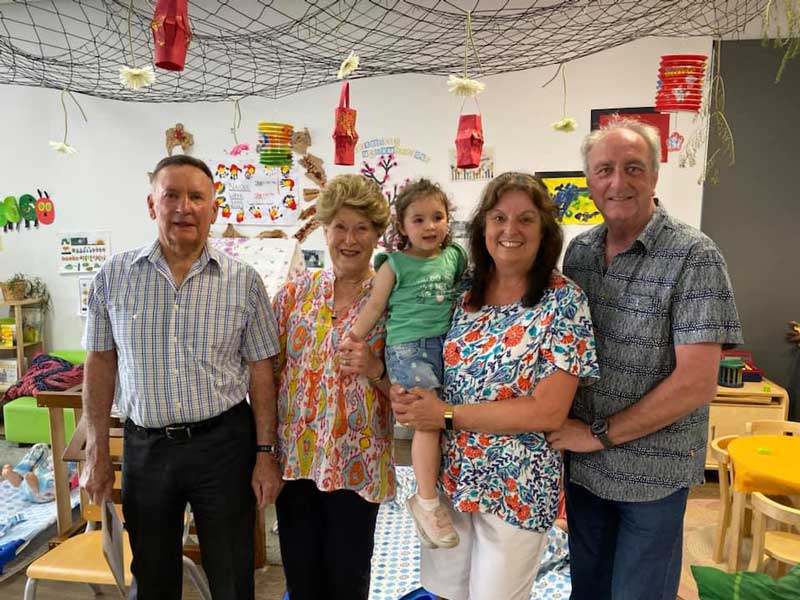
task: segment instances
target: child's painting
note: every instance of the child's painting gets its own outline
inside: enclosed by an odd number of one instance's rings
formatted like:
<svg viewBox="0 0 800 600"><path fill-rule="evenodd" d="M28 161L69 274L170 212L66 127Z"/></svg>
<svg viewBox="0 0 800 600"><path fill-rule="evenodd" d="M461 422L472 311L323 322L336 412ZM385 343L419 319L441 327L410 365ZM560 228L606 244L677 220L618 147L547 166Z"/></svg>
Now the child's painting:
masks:
<svg viewBox="0 0 800 600"><path fill-rule="evenodd" d="M542 178L558 208L559 222L565 225L593 225L602 223L603 219L589 195L586 178L582 171L559 171L557 172L536 172L537 176Z"/></svg>

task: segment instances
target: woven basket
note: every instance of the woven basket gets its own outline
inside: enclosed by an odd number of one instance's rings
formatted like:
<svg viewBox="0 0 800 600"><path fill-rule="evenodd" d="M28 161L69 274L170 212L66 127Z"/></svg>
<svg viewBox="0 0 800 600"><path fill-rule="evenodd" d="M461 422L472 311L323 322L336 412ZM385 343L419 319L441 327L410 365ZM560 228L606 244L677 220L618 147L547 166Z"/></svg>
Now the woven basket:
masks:
<svg viewBox="0 0 800 600"><path fill-rule="evenodd" d="M27 287L27 282L23 281L16 281L11 283L3 282L0 283L0 289L2 289L3 298L7 301L17 301L25 299L25 295Z"/></svg>

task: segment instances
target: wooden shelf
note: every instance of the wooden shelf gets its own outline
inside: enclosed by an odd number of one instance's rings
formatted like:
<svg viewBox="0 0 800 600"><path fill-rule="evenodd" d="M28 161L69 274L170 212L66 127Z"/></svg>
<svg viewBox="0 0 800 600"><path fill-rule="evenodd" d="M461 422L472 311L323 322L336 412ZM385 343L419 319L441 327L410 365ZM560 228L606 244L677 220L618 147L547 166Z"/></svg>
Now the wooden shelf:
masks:
<svg viewBox="0 0 800 600"><path fill-rule="evenodd" d="M15 306L25 306L38 304L42 302L42 298L28 298L21 300L0 300L0 305Z"/></svg>
<svg viewBox="0 0 800 600"><path fill-rule="evenodd" d="M23 348L25 348L43 344L43 342L44 341L40 340L36 342L31 342L25 343L23 344ZM0 346L0 350L15 350L17 349L17 345L13 345L15 346Z"/></svg>

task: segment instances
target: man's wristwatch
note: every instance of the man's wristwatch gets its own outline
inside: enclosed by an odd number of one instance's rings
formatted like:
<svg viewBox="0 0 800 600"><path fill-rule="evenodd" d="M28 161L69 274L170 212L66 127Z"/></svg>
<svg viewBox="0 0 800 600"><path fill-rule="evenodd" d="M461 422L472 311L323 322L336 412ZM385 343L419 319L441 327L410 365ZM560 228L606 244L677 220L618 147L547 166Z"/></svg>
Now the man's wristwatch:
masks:
<svg viewBox="0 0 800 600"><path fill-rule="evenodd" d="M444 414L445 430L448 431L453 431L454 427L453 423L454 409L451 405L445 408Z"/></svg>
<svg viewBox="0 0 800 600"><path fill-rule="evenodd" d="M279 450L277 444L264 444L260 445L256 445L256 453L266 453L273 456L273 457L278 458L279 456Z"/></svg>
<svg viewBox="0 0 800 600"><path fill-rule="evenodd" d="M600 418L594 420L590 426L591 432L595 437L599 439L605 449L610 449L616 446L615 445L608 436L609 422L609 418Z"/></svg>

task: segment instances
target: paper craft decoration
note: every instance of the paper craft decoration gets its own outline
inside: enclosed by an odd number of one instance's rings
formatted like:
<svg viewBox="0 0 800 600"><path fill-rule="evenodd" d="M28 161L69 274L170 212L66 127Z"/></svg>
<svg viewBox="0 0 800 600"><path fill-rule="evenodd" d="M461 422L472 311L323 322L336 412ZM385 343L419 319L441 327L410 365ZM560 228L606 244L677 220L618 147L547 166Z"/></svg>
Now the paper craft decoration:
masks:
<svg viewBox="0 0 800 600"><path fill-rule="evenodd" d="M177 146L180 146L185 154L193 146L194 142L193 135L185 130L183 123L176 123L175 126L166 130L166 148L170 157L172 154L172 149Z"/></svg>
<svg viewBox="0 0 800 600"><path fill-rule="evenodd" d="M98 271L110 254L110 235L106 232L77 232L73 233L61 233L60 267L59 274L92 273Z"/></svg>
<svg viewBox="0 0 800 600"><path fill-rule="evenodd" d="M39 197L36 201L35 206L36 215L39 222L44 225L49 225L54 222L55 214L54 202L46 191L37 190Z"/></svg>
<svg viewBox="0 0 800 600"><path fill-rule="evenodd" d="M316 229L322 225L317 219L310 219L303 224L296 232L293 237L301 243L305 241L310 234Z"/></svg>
<svg viewBox="0 0 800 600"><path fill-rule="evenodd" d="M273 298L283 284L288 280L295 277L305 270L303 259L298 242L292 239L234 238L211 238L210 243L214 248L255 268L263 280L270 298Z"/></svg>
<svg viewBox="0 0 800 600"><path fill-rule="evenodd" d="M151 25L154 41L154 62L157 68L174 71L183 71L187 50L191 37L191 32L188 20L188 13L187 0L158 0Z"/></svg>
<svg viewBox="0 0 800 600"><path fill-rule="evenodd" d="M285 123L271 122L261 122L258 124L259 142L256 149L259 154L259 162L263 165L269 167L292 167L293 161L291 144L294 131L293 126Z"/></svg>
<svg viewBox="0 0 800 600"><path fill-rule="evenodd" d="M680 111L699 112L702 102L707 56L691 54L662 55L658 72L657 89L655 101L655 106L657 110L665 112L676 112Z"/></svg>
<svg viewBox="0 0 800 600"><path fill-rule="evenodd" d="M307 128L304 128L303 131L296 131L292 134L291 145L292 151L302 155L306 153L308 148L312 143L310 134Z"/></svg>
<svg viewBox="0 0 800 600"><path fill-rule="evenodd" d="M23 220L26 229L30 229L31 223L38 229L38 221L35 208L36 200L31 194L24 194L19 198L20 220L21 224Z"/></svg>
<svg viewBox="0 0 800 600"><path fill-rule="evenodd" d="M4 219L5 217L4 232L14 230L14 225L19 223L20 219L19 205L16 197L12 196L8 196L4 199L2 208Z"/></svg>
<svg viewBox="0 0 800 600"><path fill-rule="evenodd" d="M88 300L89 294L94 277L93 276L82 275L77 278L78 282L78 316L88 316Z"/></svg>
<svg viewBox="0 0 800 600"><path fill-rule="evenodd" d="M327 181L325 170L322 166L324 161L320 158L312 154L308 153L298 162L306 169L306 176L312 181L323 188Z"/></svg>
<svg viewBox="0 0 800 600"><path fill-rule="evenodd" d="M633 108L618 108L596 109L591 109L591 129L594 130L600 128L618 116L620 117L631 118L653 126L658 129L660 137L660 145L661 151L660 162L664 163L668 161L669 114L659 113L654 107L635 107Z"/></svg>
<svg viewBox="0 0 800 600"><path fill-rule="evenodd" d="M299 213L298 198L300 191L297 185L300 173L296 167L265 167L258 164L257 158L253 155L241 155L237 157L228 156L208 164L215 175L216 200L218 207L218 222L223 223L268 225L293 225L297 223Z"/></svg>
<svg viewBox="0 0 800 600"><path fill-rule="evenodd" d="M359 137L355 129L357 112L355 109L350 108L349 95L349 81L343 82L340 94L339 106L335 110L335 125L332 138L333 137L335 149L334 156L334 164L348 166L354 165L355 146Z"/></svg>
<svg viewBox="0 0 800 600"><path fill-rule="evenodd" d="M471 169L480 166L481 153L483 148L484 141L481 117L481 114L462 114L459 118L458 128L455 142L456 150L456 167L462 169Z"/></svg>
<svg viewBox="0 0 800 600"><path fill-rule="evenodd" d="M561 172L538 172L534 174L543 180L558 209L559 222L565 225L592 225L602 223L603 219L589 195L586 177L582 171L563 171Z"/></svg>

